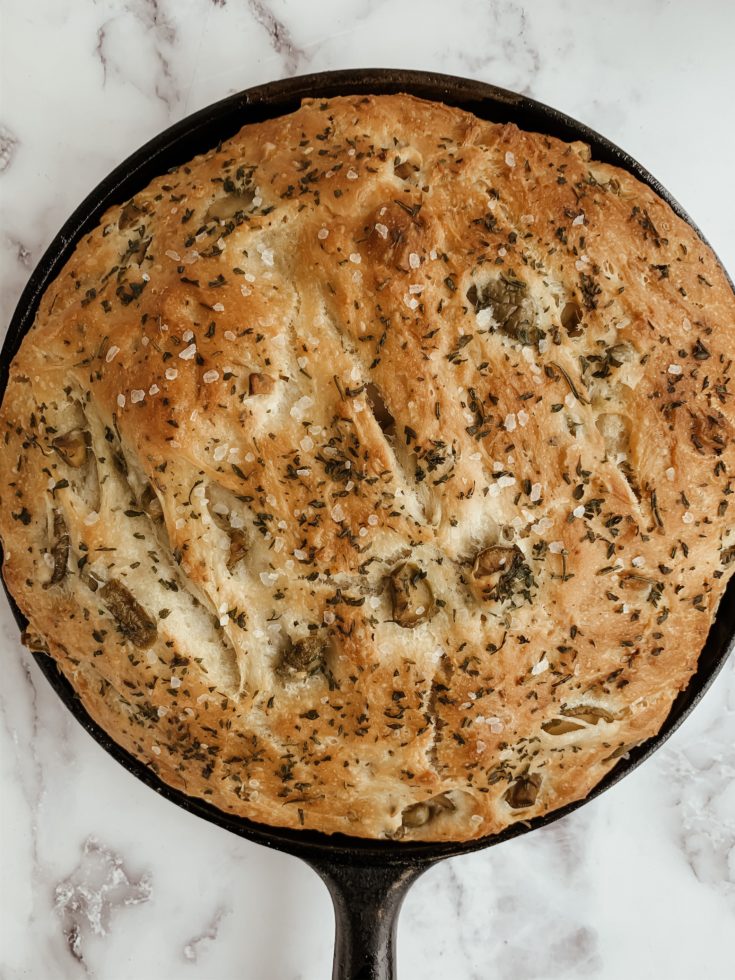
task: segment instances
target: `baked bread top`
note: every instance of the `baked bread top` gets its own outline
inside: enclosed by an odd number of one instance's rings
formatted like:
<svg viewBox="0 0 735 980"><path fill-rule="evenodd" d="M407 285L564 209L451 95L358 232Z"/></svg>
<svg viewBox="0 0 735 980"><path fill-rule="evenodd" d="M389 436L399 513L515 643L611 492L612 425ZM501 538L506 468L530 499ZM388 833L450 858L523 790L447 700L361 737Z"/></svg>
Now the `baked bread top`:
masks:
<svg viewBox="0 0 735 980"><path fill-rule="evenodd" d="M651 190L620 169L590 161L588 147L485 122L452 108L401 95L308 101L294 114L247 127L226 143L156 180L85 236L44 300L14 362L0 416L0 518L6 583L30 624L25 642L54 656L96 722L168 783L227 810L267 824L394 839L465 839L488 834L585 796L628 749L656 733L694 669L735 556L732 358L735 347L735 297L709 248Z"/></svg>

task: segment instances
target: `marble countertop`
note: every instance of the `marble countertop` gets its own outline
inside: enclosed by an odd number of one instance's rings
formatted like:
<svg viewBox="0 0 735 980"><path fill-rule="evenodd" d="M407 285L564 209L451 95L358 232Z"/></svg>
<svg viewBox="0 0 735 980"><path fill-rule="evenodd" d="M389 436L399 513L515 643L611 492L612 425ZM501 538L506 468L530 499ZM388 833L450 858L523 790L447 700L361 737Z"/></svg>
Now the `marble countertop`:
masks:
<svg viewBox="0 0 735 980"><path fill-rule="evenodd" d="M735 6L719 0L620 0L603 6L579 0L547 0L545 4L507 0L157 0L0 0L2 58L0 62L0 323L7 324L27 277L63 221L89 190L122 158L170 123L230 93L273 78L331 68L369 66L416 67L476 77L534 96L592 125L644 162L694 216L732 274L735 270L735 210L729 189L735 164L735 131L723 123L723 101L735 86ZM0 753L2 855L0 975L5 980L132 980L317 980L330 974L334 922L327 890L301 862L236 838L166 803L115 764L69 716L21 645L5 600L0 607ZM731 977L735 951L735 665L729 663L693 715L655 757L603 797L543 831L436 867L414 885L401 915L398 957L401 980L457 978L647 980Z"/></svg>

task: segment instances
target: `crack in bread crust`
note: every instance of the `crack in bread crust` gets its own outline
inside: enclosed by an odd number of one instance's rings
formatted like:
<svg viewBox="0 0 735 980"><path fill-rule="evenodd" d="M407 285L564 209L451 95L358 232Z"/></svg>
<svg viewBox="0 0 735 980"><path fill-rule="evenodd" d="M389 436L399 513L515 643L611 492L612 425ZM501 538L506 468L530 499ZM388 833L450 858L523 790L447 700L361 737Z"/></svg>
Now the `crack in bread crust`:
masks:
<svg viewBox="0 0 735 980"><path fill-rule="evenodd" d="M391 839L468 839L497 831L585 796L628 749L654 735L692 672L735 561L732 352L735 347L735 299L711 252L665 203L627 173L590 160L588 148L486 122L454 109L402 95L308 101L293 115L253 125L107 212L52 284L14 362L0 416L0 531L5 552L4 576L37 644L44 643L101 727L171 784L234 813L268 824Z"/></svg>

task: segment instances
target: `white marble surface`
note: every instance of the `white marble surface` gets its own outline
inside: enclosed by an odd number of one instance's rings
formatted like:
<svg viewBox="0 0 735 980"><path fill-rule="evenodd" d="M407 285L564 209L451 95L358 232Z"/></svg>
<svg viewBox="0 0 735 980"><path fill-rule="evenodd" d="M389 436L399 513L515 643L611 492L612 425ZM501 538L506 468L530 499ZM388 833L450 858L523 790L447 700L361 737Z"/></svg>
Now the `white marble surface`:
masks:
<svg viewBox="0 0 735 980"><path fill-rule="evenodd" d="M735 269L735 209L731 190L735 153L730 96L735 86L735 5L721 0L616 0L603 6L583 0L483 0L82 0L0 0L0 322L6 325L29 272L68 213L114 164L169 123L231 92L281 76L337 67L406 66L470 75L531 94L593 125L647 164L694 215L731 272ZM194 980L313 980L329 976L333 927L328 894L306 865L227 835L164 802L117 766L69 717L19 643L5 601L0 609L2 890L0 916L0 975L3 979ZM543 832L444 864L427 874L411 891L400 922L399 964L402 980L584 978L650 980L727 980L735 967L735 669L729 663L698 710L658 755L603 798Z"/></svg>

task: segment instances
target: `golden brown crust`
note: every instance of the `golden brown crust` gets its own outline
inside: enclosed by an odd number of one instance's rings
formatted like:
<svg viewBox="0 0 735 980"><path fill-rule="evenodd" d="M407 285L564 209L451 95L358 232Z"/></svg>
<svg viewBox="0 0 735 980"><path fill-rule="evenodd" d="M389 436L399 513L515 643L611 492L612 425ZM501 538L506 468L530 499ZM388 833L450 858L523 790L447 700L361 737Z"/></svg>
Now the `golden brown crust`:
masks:
<svg viewBox="0 0 735 980"><path fill-rule="evenodd" d="M735 299L709 248L661 200L627 173L589 160L587 150L402 95L308 102L294 115L247 127L229 142L154 182L85 237L47 295L14 363L0 418L0 520L8 588L97 721L167 782L223 808L268 824L378 837L461 839L492 833L586 795L628 747L652 736L689 679L733 565L733 406L728 386L735 339Z"/></svg>

